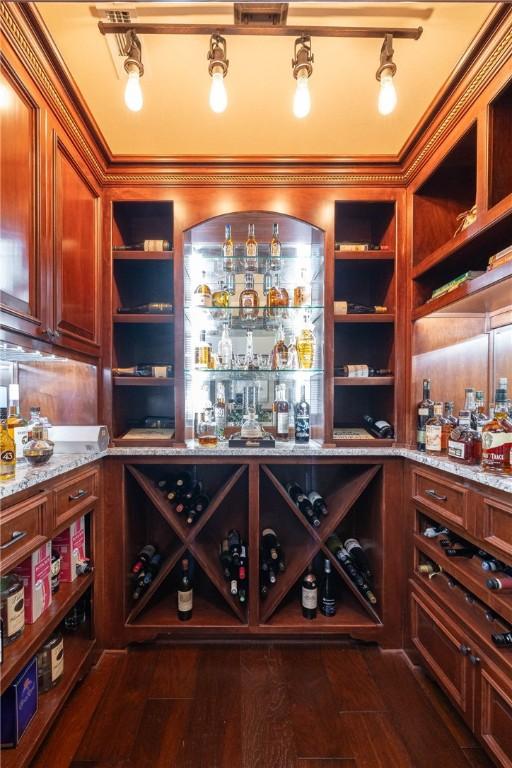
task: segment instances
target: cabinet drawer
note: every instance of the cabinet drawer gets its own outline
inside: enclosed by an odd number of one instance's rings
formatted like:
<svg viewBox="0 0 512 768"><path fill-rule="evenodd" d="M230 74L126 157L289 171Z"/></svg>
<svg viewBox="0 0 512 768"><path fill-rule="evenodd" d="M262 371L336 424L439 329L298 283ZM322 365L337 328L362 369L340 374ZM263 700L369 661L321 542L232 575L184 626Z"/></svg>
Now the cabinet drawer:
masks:
<svg viewBox="0 0 512 768"><path fill-rule="evenodd" d="M484 496L478 496L476 516L477 536L493 546L510 558L512 557L512 506L503 501Z"/></svg>
<svg viewBox="0 0 512 768"><path fill-rule="evenodd" d="M468 528L469 491L464 487L432 473L416 469L412 469L412 496L414 500L433 510L449 524L455 524L464 528Z"/></svg>
<svg viewBox="0 0 512 768"><path fill-rule="evenodd" d="M470 650L463 635L443 612L435 608L429 598L413 589L411 593L411 627L412 641L427 665L438 681L459 709L470 726L472 726L473 714L472 696L473 692L473 670L468 661Z"/></svg>
<svg viewBox="0 0 512 768"><path fill-rule="evenodd" d="M72 479L68 479L64 482L55 486L54 490L55 498L55 527L58 528L67 523L71 523L75 515L86 509L97 500L98 469L75 475Z"/></svg>
<svg viewBox="0 0 512 768"><path fill-rule="evenodd" d="M0 556L1 570L3 574L7 573L47 540L50 521L48 518L49 512L48 496L40 495L2 511L0 519Z"/></svg>
<svg viewBox="0 0 512 768"><path fill-rule="evenodd" d="M512 764L512 691L504 680L504 674L500 675L494 668L484 662L481 673L480 720L479 735L498 764L504 768L509 768Z"/></svg>

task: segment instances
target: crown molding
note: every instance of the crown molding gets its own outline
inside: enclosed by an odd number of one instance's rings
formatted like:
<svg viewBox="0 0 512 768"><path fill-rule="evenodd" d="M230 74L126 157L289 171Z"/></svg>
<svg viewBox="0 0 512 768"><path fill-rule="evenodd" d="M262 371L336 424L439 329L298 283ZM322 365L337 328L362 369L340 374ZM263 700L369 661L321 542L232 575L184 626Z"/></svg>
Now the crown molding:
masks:
<svg viewBox="0 0 512 768"><path fill-rule="evenodd" d="M36 8L32 3L14 3L0 2L0 22L3 33L65 129L98 182L104 186L286 186L406 186L428 161L496 74L505 61L512 55L512 6L498 4L468 50L461 59L452 75L422 118L398 156L346 157L318 156L275 157L271 156L205 157L200 156L158 157L112 155L107 143L77 87Z"/></svg>

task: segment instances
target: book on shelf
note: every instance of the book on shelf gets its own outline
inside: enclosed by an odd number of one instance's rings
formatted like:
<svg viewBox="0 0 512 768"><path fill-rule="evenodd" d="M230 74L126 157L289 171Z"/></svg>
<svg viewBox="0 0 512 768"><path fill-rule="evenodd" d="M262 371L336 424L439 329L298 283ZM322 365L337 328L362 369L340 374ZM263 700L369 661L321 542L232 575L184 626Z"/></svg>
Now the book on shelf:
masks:
<svg viewBox="0 0 512 768"><path fill-rule="evenodd" d="M378 438L371 434L365 429L360 427L335 427L333 430L333 439L338 440L374 440Z"/></svg>
<svg viewBox="0 0 512 768"><path fill-rule="evenodd" d="M512 261L512 245L506 248L495 254L490 257L488 262L487 271L489 271Z"/></svg>
<svg viewBox="0 0 512 768"><path fill-rule="evenodd" d="M335 243L335 251L346 252L354 251L358 252L371 251L387 251L392 249L389 245L367 243L353 242L348 242L344 241Z"/></svg>
<svg viewBox="0 0 512 768"><path fill-rule="evenodd" d="M460 285L484 274L484 270L468 270L468 271L449 281L433 291L429 302L456 289Z"/></svg>

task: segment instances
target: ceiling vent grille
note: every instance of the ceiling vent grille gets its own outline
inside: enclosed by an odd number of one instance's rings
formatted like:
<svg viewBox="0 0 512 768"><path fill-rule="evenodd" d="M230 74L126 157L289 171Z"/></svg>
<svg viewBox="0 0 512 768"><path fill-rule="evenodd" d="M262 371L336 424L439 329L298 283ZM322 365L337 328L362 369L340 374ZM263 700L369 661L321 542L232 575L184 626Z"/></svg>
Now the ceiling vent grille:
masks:
<svg viewBox="0 0 512 768"><path fill-rule="evenodd" d="M108 23L129 24L136 21L138 17L135 4L131 3L115 3L108 6L96 4L96 10L97 14L104 22ZM126 75L124 68L124 62L126 54L126 37L124 33L114 33L116 34L105 35L105 43L109 50L116 74L119 79L124 79Z"/></svg>
<svg viewBox="0 0 512 768"><path fill-rule="evenodd" d="M130 11L126 10L111 10L106 10L105 19L108 23L119 23L126 24L131 22L132 20Z"/></svg>
<svg viewBox="0 0 512 768"><path fill-rule="evenodd" d="M288 3L261 3L257 2L251 3L246 2L242 3L234 2L234 20L235 24L241 24L251 26L277 26L286 24L288 9Z"/></svg>

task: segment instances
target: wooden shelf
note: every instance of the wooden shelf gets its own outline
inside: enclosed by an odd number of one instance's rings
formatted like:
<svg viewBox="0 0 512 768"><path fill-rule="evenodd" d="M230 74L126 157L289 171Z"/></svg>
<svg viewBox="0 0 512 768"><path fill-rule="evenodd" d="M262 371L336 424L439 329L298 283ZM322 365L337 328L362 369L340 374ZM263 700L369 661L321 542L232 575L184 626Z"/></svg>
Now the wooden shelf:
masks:
<svg viewBox="0 0 512 768"><path fill-rule="evenodd" d="M394 377L385 377L334 377L334 386L344 387L365 386L390 386L394 385L395 379Z"/></svg>
<svg viewBox="0 0 512 768"><path fill-rule="evenodd" d="M370 314L334 314L334 323L395 323L395 315L392 313L372 313Z"/></svg>
<svg viewBox="0 0 512 768"><path fill-rule="evenodd" d="M484 314L508 306L512 304L512 262L508 262L475 278L464 283L452 291L434 300L420 306L413 313L413 319L415 320L438 313L469 313Z"/></svg>
<svg viewBox="0 0 512 768"><path fill-rule="evenodd" d="M370 260L379 260L394 261L395 257L395 250L368 250L366 251L335 251L335 260L367 261Z"/></svg>
<svg viewBox="0 0 512 768"><path fill-rule="evenodd" d="M1 669L1 692L5 690L20 671L36 653L45 640L60 623L65 616L76 602L92 584L95 575L91 573L78 578L72 583L61 582L59 590L53 597L52 604L34 624L26 624L22 636L12 644L4 646L4 659Z"/></svg>
<svg viewBox="0 0 512 768"><path fill-rule="evenodd" d="M172 447L177 445L177 444L174 438L168 439L162 439L150 438L146 440L138 439L124 438L120 436L112 438L112 445L119 447L128 447L126 448L135 447Z"/></svg>
<svg viewBox="0 0 512 768"><path fill-rule="evenodd" d="M138 627L152 628L165 632L186 632L209 629L235 628L244 626L227 604L220 599L216 601L207 599L194 589L193 615L189 621L183 622L177 618L176 595L164 593L156 601L145 608L144 612L131 623Z"/></svg>
<svg viewBox="0 0 512 768"><path fill-rule="evenodd" d="M174 322L175 316L174 314L139 314L117 313L113 315L113 323L156 324L170 323Z"/></svg>
<svg viewBox="0 0 512 768"><path fill-rule="evenodd" d="M373 438L369 436L367 439L347 439L336 437L332 437L332 442L338 447L390 447L395 445L396 441L393 439L385 439Z"/></svg>
<svg viewBox="0 0 512 768"><path fill-rule="evenodd" d="M63 678L57 686L49 691L39 696L37 712L16 748L2 750L1 755L2 768L23 768L28 765L42 742L46 737L52 724L58 716L60 710L90 661L95 642L88 637L88 627L86 626L77 633L64 633L64 671Z"/></svg>
<svg viewBox="0 0 512 768"><path fill-rule="evenodd" d="M171 260L174 256L174 251L151 251L125 250L121 251L113 249L112 252L112 258L115 260L126 260L149 261L166 261Z"/></svg>
<svg viewBox="0 0 512 768"><path fill-rule="evenodd" d="M153 386L162 387L173 387L175 384L175 379L170 377L147 377L113 376L113 385L118 386L155 387Z"/></svg>
<svg viewBox="0 0 512 768"><path fill-rule="evenodd" d="M136 618L146 606L176 565L184 555L186 551L186 547L182 545L167 559L154 579L146 591L142 595L139 600L133 602L133 606L126 620L126 624L134 623Z"/></svg>

